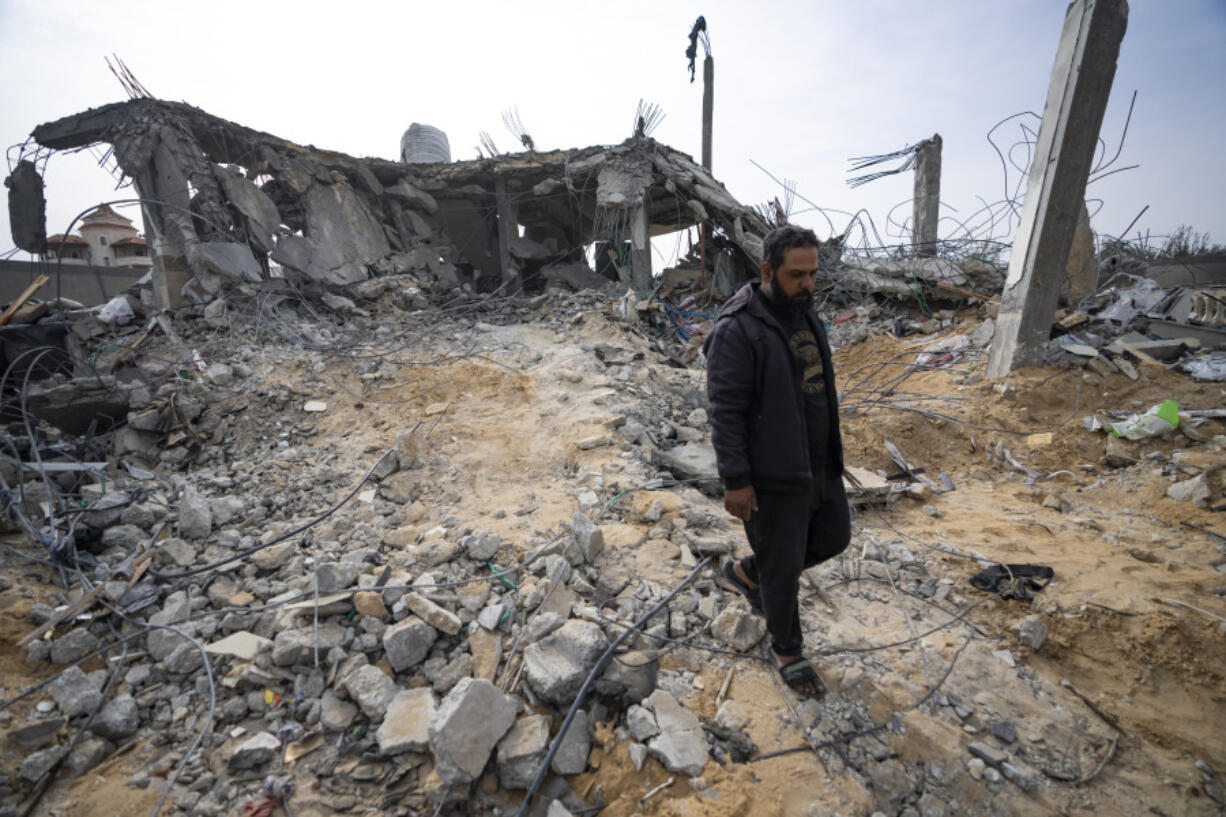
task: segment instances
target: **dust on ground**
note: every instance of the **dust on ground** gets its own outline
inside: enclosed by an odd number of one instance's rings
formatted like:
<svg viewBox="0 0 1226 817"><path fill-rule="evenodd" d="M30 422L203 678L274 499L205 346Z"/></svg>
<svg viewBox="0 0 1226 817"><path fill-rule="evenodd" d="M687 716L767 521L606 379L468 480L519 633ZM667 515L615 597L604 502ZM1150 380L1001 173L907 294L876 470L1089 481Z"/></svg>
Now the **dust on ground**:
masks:
<svg viewBox="0 0 1226 817"><path fill-rule="evenodd" d="M1226 629L1211 616L1165 600L1182 601L1226 617L1226 602L1208 591L1225 583L1218 544L1182 522L1221 531L1221 516L1166 497L1174 452L1195 449L1221 464L1223 449L1177 437L1130 445L1138 464L1116 470L1103 463L1104 435L1083 428L1082 418L1098 410L1138 411L1170 397L1186 408L1220 407L1225 391L1163 370L1145 370L1137 382L1078 369L1028 369L996 382L978 381L975 361L939 371L910 368L922 342L875 336L835 354L844 403L843 434L848 464L894 473L885 440L931 477L948 472L957 489L865 511L845 557L815 569L802 589L809 652L818 654L837 717L802 706L760 662L680 648L663 664L683 705L710 720L724 701L735 701L748 716L747 731L761 754L831 741L834 746L748 763L709 763L699 781L669 773L651 757L638 772L613 721L597 726L589 770L569 780L576 793L609 804L603 814L708 817L739 814L899 814L916 797L916 774L953 795L950 814L1217 814L1193 762L1202 760L1226 772ZM611 497L643 487L625 445L581 449L577 441L617 432L627 399L648 403L658 394L691 395L702 388L702 372L671 367L623 325L590 311L566 331L534 324L486 328L477 352L375 378L335 364L316 376L290 366L270 370L263 385L328 399L329 409L310 431L314 438L343 441L350 466L367 465L407 428L427 431L419 491L431 504L462 514L468 524L520 542L568 521L585 489ZM150 757L138 750L114 757L79 780L56 786L42 808L63 816L144 813L157 795L126 782ZM13 563L4 568L12 585L0 595L0 682L10 693L51 676L51 667L24 664L13 642L28 629L27 608L52 594L47 572ZM650 537L651 525L631 513L605 523L611 561L665 587L677 583L690 569L679 547ZM992 723L1014 723L1025 762L1044 777L1030 795L1006 782L991 784L968 773L968 742L988 740ZM1050 565L1057 577L1029 603L988 599L966 582L980 567L973 558ZM950 583L942 606L897 593L905 578L872 554L897 542L914 552L918 578ZM596 343L639 349L644 356L627 383L590 352ZM1018 644L1009 627L1031 612L1048 624L1049 638L1038 652ZM726 539L741 539L716 500L678 485L678 505L720 516ZM1226 431L1219 420L1198 428L1207 439ZM3 767L11 778L20 759L9 749ZM839 737L885 724L864 737L838 744ZM631 507L633 492L614 507Z"/></svg>

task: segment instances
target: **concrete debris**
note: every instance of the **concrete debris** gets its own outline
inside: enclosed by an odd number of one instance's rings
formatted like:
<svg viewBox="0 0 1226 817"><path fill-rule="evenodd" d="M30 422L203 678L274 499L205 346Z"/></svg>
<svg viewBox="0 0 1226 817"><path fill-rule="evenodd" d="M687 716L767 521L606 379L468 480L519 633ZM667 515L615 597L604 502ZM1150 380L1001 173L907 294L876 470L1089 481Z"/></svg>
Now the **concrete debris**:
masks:
<svg viewBox="0 0 1226 817"><path fill-rule="evenodd" d="M712 634L722 642L737 652L745 652L759 642L766 633L766 623L763 617L753 613L746 608L734 605L726 608L717 616L712 624Z"/></svg>
<svg viewBox="0 0 1226 817"><path fill-rule="evenodd" d="M587 621L573 620L567 622L553 634L523 650L525 677L533 692L544 701L561 706L569 705L585 679L609 645L608 639L598 625Z"/></svg>
<svg viewBox="0 0 1226 817"><path fill-rule="evenodd" d="M26 757L22 763L19 778L32 783L37 783L54 767L67 752L67 747L57 745L34 753Z"/></svg>
<svg viewBox="0 0 1226 817"><path fill-rule="evenodd" d="M426 687L399 691L389 706L387 712L376 734L380 755L394 755L406 752L423 752L429 749L429 726L437 710L437 702L432 691Z"/></svg>
<svg viewBox="0 0 1226 817"><path fill-rule="evenodd" d="M497 745L496 763L498 777L503 789L527 789L531 784L550 744L550 717L546 715L528 715L518 719Z"/></svg>
<svg viewBox="0 0 1226 817"><path fill-rule="evenodd" d="M1048 633L1048 628L1039 616L1033 614L1025 617L1011 628L1021 643L1037 652L1045 643Z"/></svg>
<svg viewBox="0 0 1226 817"><path fill-rule="evenodd" d="M89 713L101 703L101 686L100 679L93 675L87 675L78 667L70 667L62 673L47 687L61 714L69 718Z"/></svg>
<svg viewBox="0 0 1226 817"><path fill-rule="evenodd" d="M416 593L409 593L404 598L404 604L430 626L449 635L456 635L463 625L457 616L426 598Z"/></svg>
<svg viewBox="0 0 1226 817"><path fill-rule="evenodd" d="M708 749L705 735L698 717L679 703L672 695L663 690L656 690L644 701L644 705L654 713L660 733L648 742L648 749L651 755L661 762L670 771L695 776L701 774L708 760Z"/></svg>
<svg viewBox="0 0 1226 817"><path fill-rule="evenodd" d="M91 731L104 738L114 741L119 741L134 734L140 726L139 710L135 700L131 695L125 694L116 697L104 705L90 726Z"/></svg>
<svg viewBox="0 0 1226 817"><path fill-rule="evenodd" d="M274 734L266 732L260 732L240 744L235 748L228 761L229 768L233 770L242 770L251 769L265 765L280 754L280 743Z"/></svg>
<svg viewBox="0 0 1226 817"><path fill-rule="evenodd" d="M84 628L77 628L69 632L52 642L50 652L51 663L60 664L72 663L97 650L100 645L98 638Z"/></svg>
<svg viewBox="0 0 1226 817"><path fill-rule="evenodd" d="M580 709L576 713L551 763L552 770L558 775L569 775L580 774L586 771L591 750L591 736L587 711Z"/></svg>
<svg viewBox="0 0 1226 817"><path fill-rule="evenodd" d="M407 669L418 664L425 658L438 635L436 630L417 617L411 616L387 628L383 633L382 642L389 663L395 671L399 671Z"/></svg>
<svg viewBox="0 0 1226 817"><path fill-rule="evenodd" d="M604 549L604 537L601 528L580 512L575 512L571 522L571 528L578 544L584 561L589 562L593 561Z"/></svg>
<svg viewBox="0 0 1226 817"><path fill-rule="evenodd" d="M358 705L366 716L373 722L381 722L398 691L396 684L384 671L373 665L364 665L345 677L345 688L349 695Z"/></svg>
<svg viewBox="0 0 1226 817"><path fill-rule="evenodd" d="M443 782L449 784L469 782L480 776L494 748L513 725L518 707L518 699L504 694L488 681L468 678L456 685L441 703L429 725L429 744L434 755L436 771Z"/></svg>

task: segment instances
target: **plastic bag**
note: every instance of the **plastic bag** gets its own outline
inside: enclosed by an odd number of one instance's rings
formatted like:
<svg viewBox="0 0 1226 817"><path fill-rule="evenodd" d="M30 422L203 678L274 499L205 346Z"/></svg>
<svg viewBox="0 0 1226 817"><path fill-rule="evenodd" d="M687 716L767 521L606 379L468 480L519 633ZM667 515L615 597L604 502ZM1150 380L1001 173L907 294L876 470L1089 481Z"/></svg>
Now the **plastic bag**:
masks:
<svg viewBox="0 0 1226 817"><path fill-rule="evenodd" d="M99 310L97 317L105 323L121 326L125 325L135 317L134 313L129 302L126 297L121 295L113 298L109 301Z"/></svg>
<svg viewBox="0 0 1226 817"><path fill-rule="evenodd" d="M1173 431L1179 425L1179 404L1173 400L1167 400L1142 414L1135 414L1122 421L1111 424L1110 430L1113 435L1132 440L1139 440Z"/></svg>

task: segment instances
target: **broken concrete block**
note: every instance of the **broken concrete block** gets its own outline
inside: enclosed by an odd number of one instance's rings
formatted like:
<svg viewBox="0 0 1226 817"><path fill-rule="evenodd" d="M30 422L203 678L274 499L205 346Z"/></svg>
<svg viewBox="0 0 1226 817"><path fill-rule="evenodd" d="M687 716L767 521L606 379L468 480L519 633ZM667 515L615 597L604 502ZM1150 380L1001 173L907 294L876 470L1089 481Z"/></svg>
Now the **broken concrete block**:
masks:
<svg viewBox="0 0 1226 817"><path fill-rule="evenodd" d="M644 742L659 734L659 729L654 714L645 707L637 704L630 707L625 714L625 725L634 741Z"/></svg>
<svg viewBox="0 0 1226 817"><path fill-rule="evenodd" d="M385 717L376 734L380 755L394 755L406 752L425 752L429 745L429 725L437 710L437 704L434 694L428 687L400 690L389 706Z"/></svg>
<svg viewBox="0 0 1226 817"><path fill-rule="evenodd" d="M337 183L330 185L316 183L311 185L303 200L307 223L306 236L281 237L272 253L273 260L310 278L330 285L341 286L365 280L368 276L368 266L380 261L390 253L386 234L363 202L347 184Z"/></svg>
<svg viewBox="0 0 1226 817"><path fill-rule="evenodd" d="M58 745L33 753L26 757L22 763L19 778L30 783L36 783L57 764L67 751L67 747Z"/></svg>
<svg viewBox="0 0 1226 817"><path fill-rule="evenodd" d="M200 495L192 485L185 485L179 504L179 532L181 537L190 540L206 539L212 531L212 518L210 505L207 499Z"/></svg>
<svg viewBox="0 0 1226 817"><path fill-rule="evenodd" d="M654 712L661 733L648 742L648 751L670 771L693 776L700 775L708 760L707 742L698 717L679 703L672 695L658 688L643 704Z"/></svg>
<svg viewBox="0 0 1226 817"><path fill-rule="evenodd" d="M576 512L572 518L571 527L574 534L584 560L590 562L604 550L604 537L601 528L580 512Z"/></svg>
<svg viewBox="0 0 1226 817"><path fill-rule="evenodd" d="M592 622L573 620L564 624L559 630L524 650L524 663L525 677L532 690L544 701L562 706L570 704L585 679L609 645L608 640L601 628Z"/></svg>
<svg viewBox="0 0 1226 817"><path fill-rule="evenodd" d="M456 615L417 593L409 593L404 597L405 605L429 625L449 635L454 635L458 633L463 624Z"/></svg>
<svg viewBox="0 0 1226 817"><path fill-rule="evenodd" d="M551 718L547 715L528 715L518 719L497 745L496 765L499 781L504 789L527 789L531 784L550 744L549 735Z"/></svg>
<svg viewBox="0 0 1226 817"><path fill-rule="evenodd" d="M551 768L556 774L563 775L580 774L586 770L591 749L591 738L586 710L578 710L559 746L551 763Z"/></svg>
<svg viewBox="0 0 1226 817"><path fill-rule="evenodd" d="M357 669L345 677L344 683L347 692L372 722L381 722L398 690L395 682L376 666L367 664Z"/></svg>
<svg viewBox="0 0 1226 817"><path fill-rule="evenodd" d="M101 702L101 692L99 683L85 673L78 667L69 667L49 685L48 690L62 713L69 718L90 712Z"/></svg>
<svg viewBox="0 0 1226 817"><path fill-rule="evenodd" d="M1177 501L1184 501L1198 503L1206 501L1212 492L1205 474L1202 473L1196 477L1171 484L1168 488L1166 493L1167 497Z"/></svg>
<svg viewBox="0 0 1226 817"><path fill-rule="evenodd" d="M384 630L382 641L389 663L395 671L399 672L410 668L420 663L425 658L438 636L438 632L416 616L410 616Z"/></svg>
<svg viewBox="0 0 1226 817"><path fill-rule="evenodd" d="M198 265L208 273L232 280L259 283L263 278L263 271L248 245L230 242L208 242L191 245L189 250L190 262L195 269Z"/></svg>
<svg viewBox="0 0 1226 817"><path fill-rule="evenodd" d="M474 677L494 681L501 658L501 637L480 627L471 628L468 635L469 643L469 648L472 655L472 670Z"/></svg>
<svg viewBox="0 0 1226 817"><path fill-rule="evenodd" d="M90 730L101 737L116 741L126 738L135 733L140 725L139 710L135 700L130 694L124 694L115 698L103 706L90 726Z"/></svg>
<svg viewBox="0 0 1226 817"><path fill-rule="evenodd" d="M1026 616L1011 628L1018 638L1020 642L1034 650L1039 650L1047 638L1048 630L1041 618L1037 615L1032 614Z"/></svg>
<svg viewBox="0 0 1226 817"><path fill-rule="evenodd" d="M78 627L51 642L50 657L51 662L55 664L66 664L73 663L98 649L101 642L84 627Z"/></svg>
<svg viewBox="0 0 1226 817"><path fill-rule="evenodd" d="M247 631L238 631L205 646L205 651L210 654L236 657L244 661L252 661L262 651L271 650L274 641Z"/></svg>
<svg viewBox="0 0 1226 817"><path fill-rule="evenodd" d="M766 632L765 619L738 605L734 605L724 609L716 618L712 625L712 634L721 641L738 652L743 652L759 642Z"/></svg>
<svg viewBox="0 0 1226 817"><path fill-rule="evenodd" d="M320 725L327 732L345 731L357 716L358 707L350 702L340 700L329 690L321 697L320 718Z"/></svg>
<svg viewBox="0 0 1226 817"><path fill-rule="evenodd" d="M1004 753L987 744L980 742L974 742L969 745L968 749L972 755L979 758L991 766L999 766L1007 760L1008 756Z"/></svg>
<svg viewBox="0 0 1226 817"><path fill-rule="evenodd" d="M496 745L514 724L518 705L518 699L504 694L489 681L467 678L456 685L442 702L429 724L429 744L435 760L435 771L445 784L469 782L479 777Z"/></svg>
<svg viewBox="0 0 1226 817"><path fill-rule="evenodd" d="M236 747L228 762L229 768L233 771L249 769L265 764L277 757L280 751L280 743L275 736L267 732L260 732Z"/></svg>

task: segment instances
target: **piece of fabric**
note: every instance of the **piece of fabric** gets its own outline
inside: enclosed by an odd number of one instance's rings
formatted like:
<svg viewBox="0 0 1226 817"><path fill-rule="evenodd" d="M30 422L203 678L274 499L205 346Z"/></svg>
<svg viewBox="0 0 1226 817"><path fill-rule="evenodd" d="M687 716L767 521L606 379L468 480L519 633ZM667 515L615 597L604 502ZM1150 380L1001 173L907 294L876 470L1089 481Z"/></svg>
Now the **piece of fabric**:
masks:
<svg viewBox="0 0 1226 817"><path fill-rule="evenodd" d="M789 335L759 295L759 282L750 282L729 299L704 346L707 363L708 410L719 474L727 490L753 485L759 489L806 492L813 480L807 415L810 409L803 386L805 369L789 341ZM818 361L809 361L810 376L821 379L827 432L815 428L816 439L825 438L826 460L841 473L843 464L836 392L830 350L820 319L810 311L804 315L817 347Z"/></svg>
<svg viewBox="0 0 1226 817"><path fill-rule="evenodd" d="M821 478L813 481L811 489L803 493L755 488L758 508L744 525L753 555L741 560L741 566L750 581L760 586L760 594L773 649L782 656L801 653L803 642L798 606L799 579L802 571L836 556L845 550L850 540L850 512L840 472L831 464L820 471Z"/></svg>

